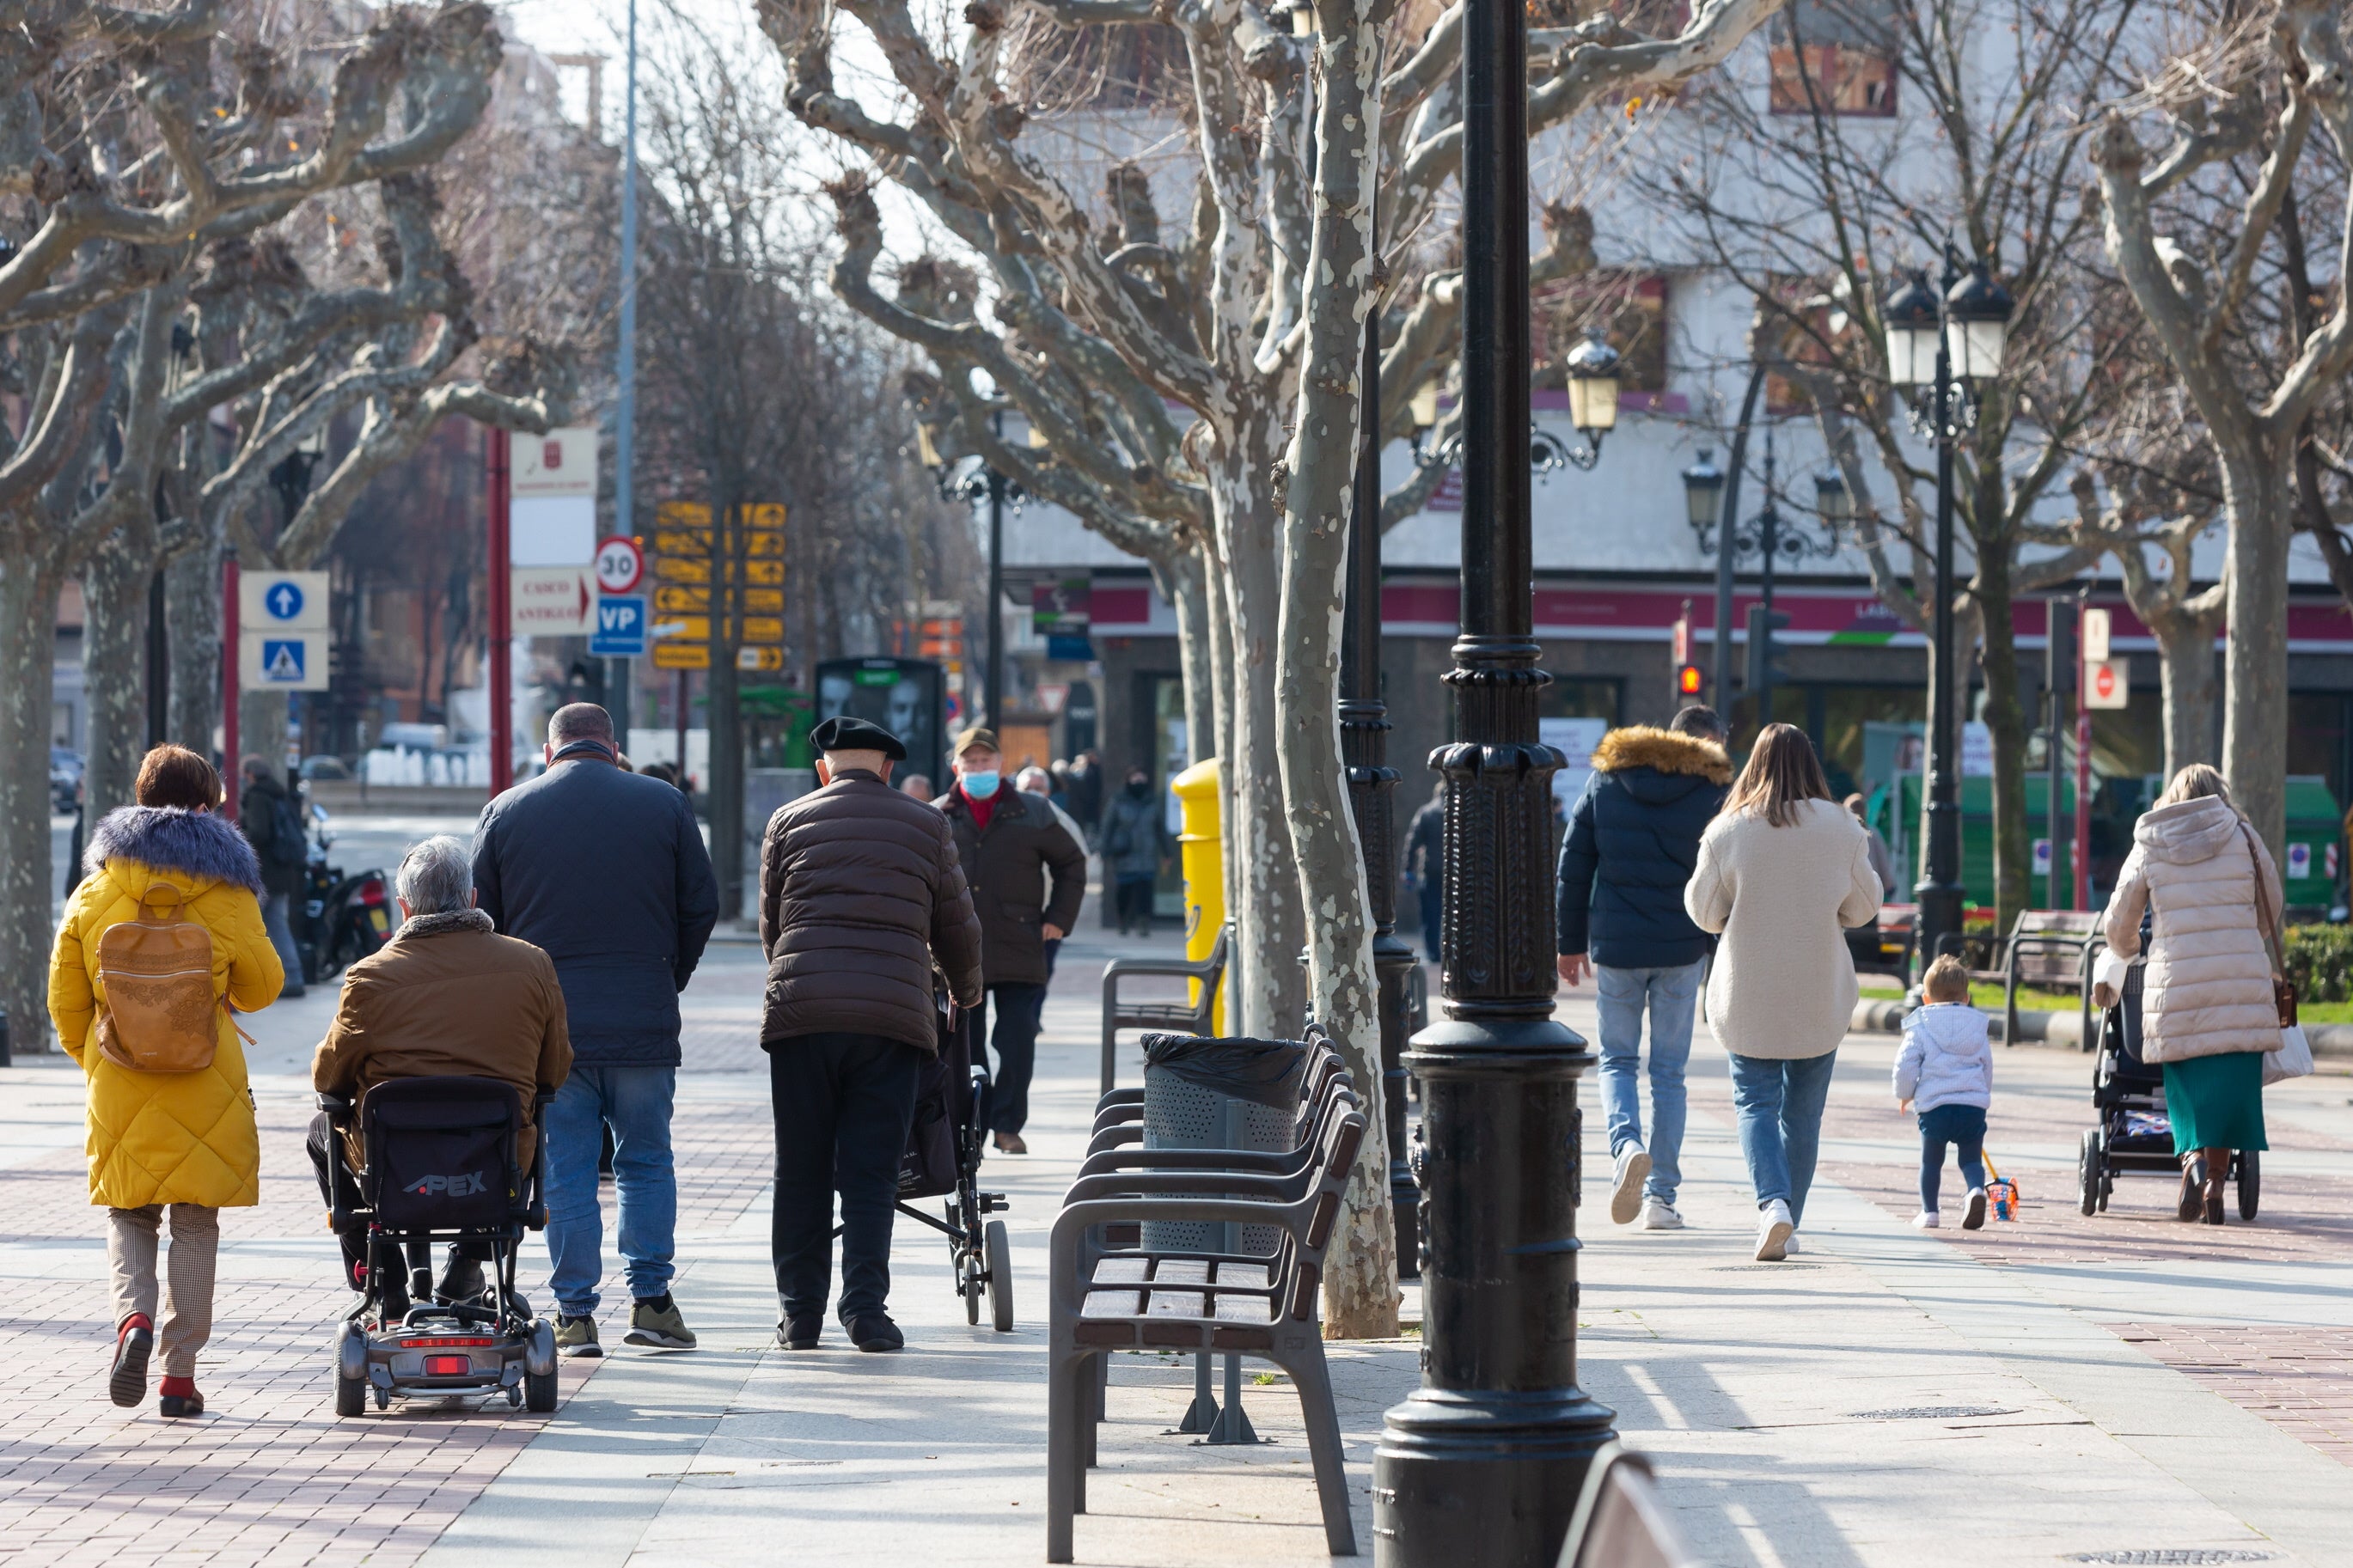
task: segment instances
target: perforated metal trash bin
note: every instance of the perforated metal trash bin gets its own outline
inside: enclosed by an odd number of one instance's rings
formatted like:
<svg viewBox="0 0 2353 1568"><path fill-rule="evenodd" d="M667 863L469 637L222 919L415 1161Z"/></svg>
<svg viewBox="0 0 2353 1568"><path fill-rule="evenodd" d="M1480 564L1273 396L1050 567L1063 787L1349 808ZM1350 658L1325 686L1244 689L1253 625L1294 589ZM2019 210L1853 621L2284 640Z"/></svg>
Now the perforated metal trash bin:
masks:
<svg viewBox="0 0 2353 1568"><path fill-rule="evenodd" d="M1307 1047L1300 1042L1235 1037L1148 1035L1144 1037L1144 1142L1145 1149L1225 1149L1256 1152L1281 1152L1293 1147ZM1144 1227L1143 1243L1147 1249L1271 1255L1278 1249L1282 1230L1273 1225L1152 1222Z"/></svg>

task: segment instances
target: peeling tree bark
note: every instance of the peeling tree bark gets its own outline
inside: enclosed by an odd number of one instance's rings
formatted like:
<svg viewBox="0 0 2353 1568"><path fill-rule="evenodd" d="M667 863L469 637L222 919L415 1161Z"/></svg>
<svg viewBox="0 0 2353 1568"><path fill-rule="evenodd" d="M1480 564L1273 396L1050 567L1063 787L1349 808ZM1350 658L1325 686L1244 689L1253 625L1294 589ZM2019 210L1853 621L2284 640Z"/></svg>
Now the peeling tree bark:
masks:
<svg viewBox="0 0 2353 1568"><path fill-rule="evenodd" d="M136 773L146 747L147 715L146 659L152 554L119 535L113 544L96 552L81 574L86 611L82 659L89 728L85 780L85 813L90 823L132 800Z"/></svg>
<svg viewBox="0 0 2353 1568"><path fill-rule="evenodd" d="M52 714L56 612L62 574L43 554L17 553L0 565L0 666L8 675L0 684L0 829L16 849L0 858L0 951L9 957L0 967L0 1009L5 1009L12 1051L22 1055L45 1050L53 1035L47 1007L47 955L51 945L51 868L47 753Z"/></svg>

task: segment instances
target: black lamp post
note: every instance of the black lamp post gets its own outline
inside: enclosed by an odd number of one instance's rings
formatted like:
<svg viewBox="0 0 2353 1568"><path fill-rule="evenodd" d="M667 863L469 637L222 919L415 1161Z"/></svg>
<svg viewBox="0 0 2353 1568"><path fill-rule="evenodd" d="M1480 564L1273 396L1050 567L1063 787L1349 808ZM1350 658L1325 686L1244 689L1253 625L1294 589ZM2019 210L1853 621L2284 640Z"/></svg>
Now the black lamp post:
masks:
<svg viewBox="0 0 2353 1568"><path fill-rule="evenodd" d="M1409 980L1417 961L1412 948L1396 935L1398 863L1393 797L1400 772L1387 763L1388 721L1382 682L1380 407L1377 314L1365 323L1363 425L1353 496L1340 669L1339 730L1354 816L1362 848L1374 933L1373 956L1378 988L1378 1020L1390 1189L1399 1277L1413 1279L1419 1273L1417 1237L1419 1193L1406 1154L1408 1072L1402 1064L1410 1007Z"/></svg>
<svg viewBox="0 0 2353 1568"><path fill-rule="evenodd" d="M1925 966L1964 930L1965 890L1960 881L1960 809L1957 802L1959 708L1953 595L1954 447L1974 426L1978 411L1972 386L1999 374L2013 303L1983 260L1968 263L1947 242L1941 290L1931 289L1919 270L1885 306L1885 338L1891 383L1916 394L1910 422L1916 433L1933 441L1936 450L1936 572L1929 720L1927 858L1917 888L1917 954Z"/></svg>
<svg viewBox="0 0 2353 1568"><path fill-rule="evenodd" d="M1538 738L1543 672L1533 632L1529 431L1529 332L1525 13L1516 0L1472 0L1464 18L1462 390L1465 417L1460 629L1450 674L1456 740L1430 758L1446 780L1442 950L1443 1018L1415 1037L1405 1062L1422 1086L1422 1120L1413 1158L1422 1190L1423 1386L1388 1413L1375 1459L1376 1561L1386 1568L1479 1563L1544 1564L1557 1552L1587 1470L1614 1418L1576 1385L1577 1079L1594 1058L1580 1037L1554 1019L1555 935L1551 868L1551 779L1565 759Z"/></svg>
<svg viewBox="0 0 2353 1568"><path fill-rule="evenodd" d="M985 710L976 712L968 722L985 722L995 728L1002 728L1005 706L1002 626L1004 511L1008 504L1018 508L1027 498L1019 485L985 461L966 472L943 458L937 450L930 425L917 424L919 459L934 473L936 488L943 499L972 506L986 501L988 508L988 612L986 630ZM1002 415L992 415L992 428L1001 437Z"/></svg>

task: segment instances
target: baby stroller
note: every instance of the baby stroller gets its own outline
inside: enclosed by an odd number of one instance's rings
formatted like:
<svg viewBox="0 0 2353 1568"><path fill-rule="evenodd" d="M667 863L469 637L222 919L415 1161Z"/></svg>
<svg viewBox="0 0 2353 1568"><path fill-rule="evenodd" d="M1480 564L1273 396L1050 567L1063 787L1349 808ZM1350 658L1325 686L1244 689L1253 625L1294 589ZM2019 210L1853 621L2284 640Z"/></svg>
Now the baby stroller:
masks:
<svg viewBox="0 0 2353 1568"><path fill-rule="evenodd" d="M990 1080L986 1068L974 1063L970 1027L979 1010L953 1016L943 1006L938 1049L919 1076L915 1110L901 1167L897 1212L947 1237L956 1289L965 1302L968 1324L978 1324L982 1293L987 1294L994 1331L1011 1333L1015 1324L1008 1237L1005 1222L985 1217L1009 1206L1004 1194L979 1191L976 1183L983 1154L982 1105ZM914 1206L913 1199L949 1196L944 1219Z"/></svg>
<svg viewBox="0 0 2353 1568"><path fill-rule="evenodd" d="M360 1415L371 1393L379 1412L396 1398L461 1402L504 1394L510 1405L551 1412L558 1402L554 1328L543 1318L530 1318L514 1285L518 1249L525 1231L544 1227L543 1139L535 1138L530 1167L521 1167L521 1099L512 1085L487 1079L452 1076L391 1080L368 1090L358 1111L364 1165L354 1175L335 1161L333 1223L338 1233L364 1225L367 1268L361 1300L340 1327L335 1352L335 1404L338 1415ZM484 1295L466 1303L419 1302L396 1321L385 1321L384 1302L402 1296L392 1284L408 1268L407 1245L437 1242L488 1244ZM318 1102L339 1131L351 1123L354 1107L344 1095L321 1094ZM533 1102L540 1121L553 1097L543 1093Z"/></svg>
<svg viewBox="0 0 2353 1568"><path fill-rule="evenodd" d="M2100 1124L2083 1132L2079 1167L2079 1208L2086 1217L2105 1211L2118 1173L2147 1173L2179 1177L2181 1170L2166 1107L2162 1068L2141 1058L2141 1005L2144 961L2136 957L2127 967L2117 1003L2104 1012L2094 1077L2094 1103L2100 1115ZM2234 1152L2228 1178L2235 1183L2239 1213L2243 1220L2253 1221L2259 1204L2260 1156L2255 1151ZM2193 1163L2194 1180L2204 1181L2203 1162Z"/></svg>

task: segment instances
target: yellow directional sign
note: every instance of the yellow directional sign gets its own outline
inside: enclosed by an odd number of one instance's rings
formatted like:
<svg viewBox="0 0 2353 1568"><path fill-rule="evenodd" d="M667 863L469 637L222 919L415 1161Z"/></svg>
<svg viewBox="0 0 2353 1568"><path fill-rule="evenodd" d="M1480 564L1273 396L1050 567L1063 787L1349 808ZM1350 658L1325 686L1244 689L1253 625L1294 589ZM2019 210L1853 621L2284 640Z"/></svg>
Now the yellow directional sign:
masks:
<svg viewBox="0 0 2353 1568"><path fill-rule="evenodd" d="M780 647L746 646L737 648L737 667L739 670L773 672L782 670L782 651Z"/></svg>
<svg viewBox="0 0 2353 1568"><path fill-rule="evenodd" d="M652 666L659 670L707 670L710 667L710 651L707 643L694 643L659 641L651 647Z"/></svg>
<svg viewBox="0 0 2353 1568"><path fill-rule="evenodd" d="M712 563L709 559L661 554L654 562L654 574L658 582L707 584L713 581ZM752 559L742 562L742 581L754 584L780 587L786 579L782 559ZM736 563L729 562L728 577L734 578Z"/></svg>
<svg viewBox="0 0 2353 1568"><path fill-rule="evenodd" d="M712 531L708 526L698 528L657 528L652 544L656 554L703 558L711 555L714 549ZM747 557L781 559L785 552L783 531L747 529L737 534L733 546Z"/></svg>
<svg viewBox="0 0 2353 1568"><path fill-rule="evenodd" d="M706 615L683 615L658 620L654 623L658 636L664 640L707 642L711 640L712 616ZM744 617L741 642L749 644L781 643L784 635L781 617L754 616ZM669 632L661 628L676 625L678 631Z"/></svg>
<svg viewBox="0 0 2353 1568"><path fill-rule="evenodd" d="M654 590L654 609L660 614L705 614L709 613L711 590L708 586L692 586L675 584L659 584ZM784 596L781 588L744 587L738 593L742 609L750 616L781 616L784 612Z"/></svg>

